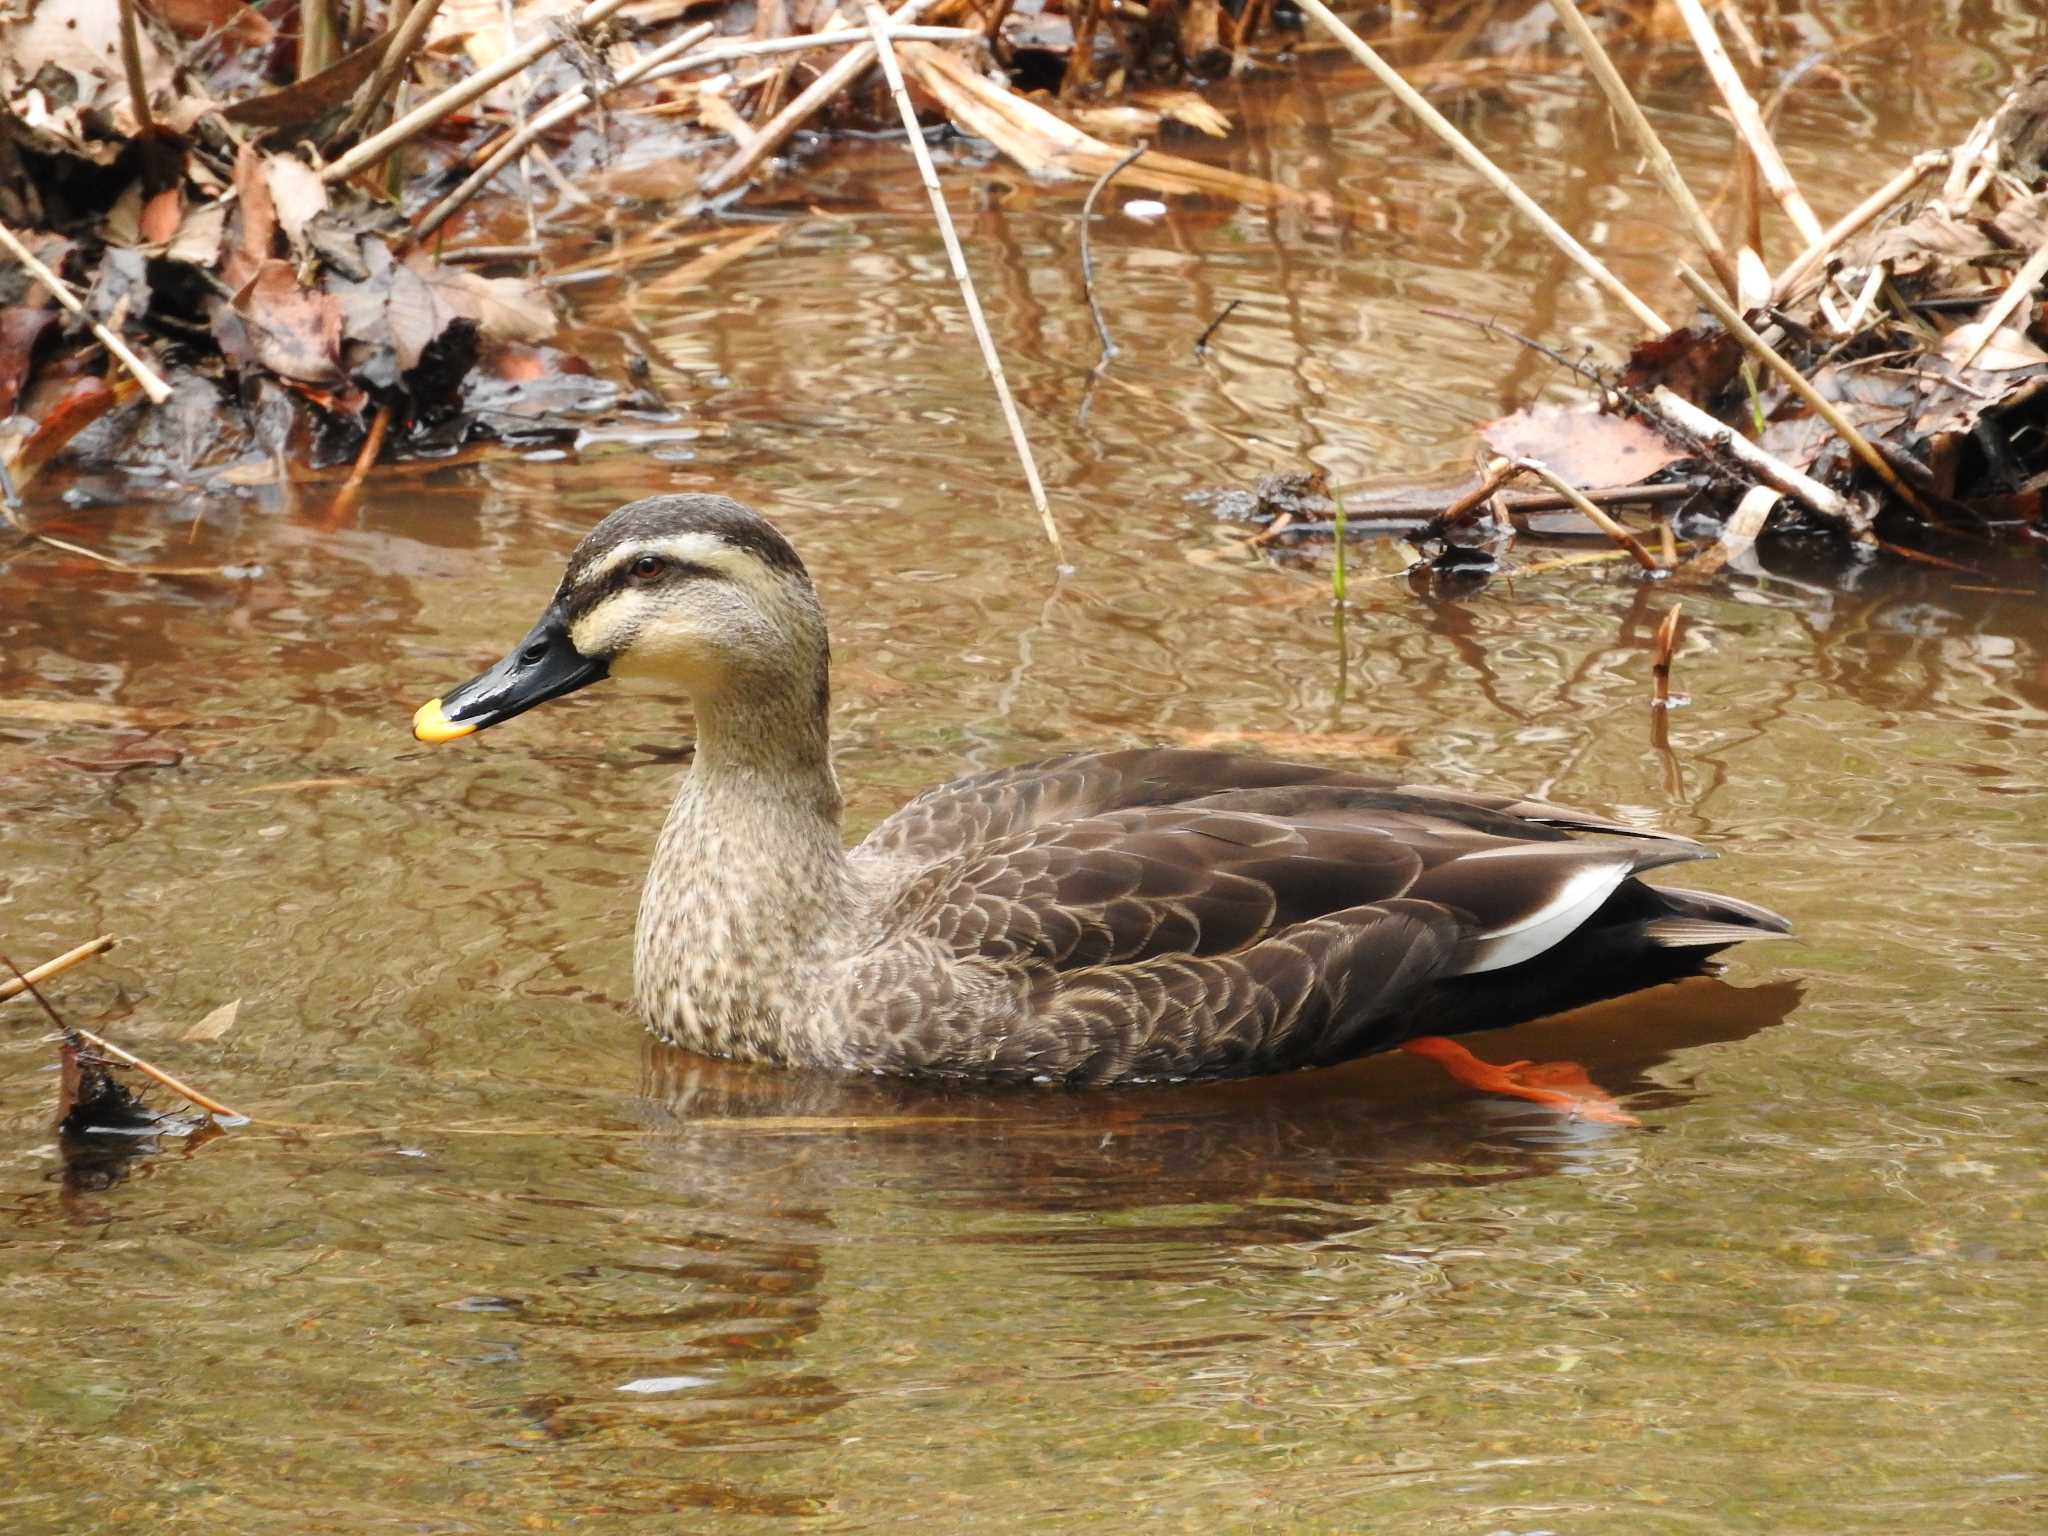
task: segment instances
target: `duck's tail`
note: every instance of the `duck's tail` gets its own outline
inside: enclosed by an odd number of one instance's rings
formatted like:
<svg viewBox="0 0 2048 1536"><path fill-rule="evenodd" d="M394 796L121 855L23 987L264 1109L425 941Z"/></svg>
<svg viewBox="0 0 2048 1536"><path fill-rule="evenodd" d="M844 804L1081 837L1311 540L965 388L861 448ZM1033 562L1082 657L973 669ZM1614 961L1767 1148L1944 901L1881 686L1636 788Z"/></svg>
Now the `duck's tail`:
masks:
<svg viewBox="0 0 2048 1536"><path fill-rule="evenodd" d="M1640 936L1654 946L1678 949L1717 949L1739 942L1793 937L1790 925L1783 917L1756 904L1723 895L1658 887L1649 888L1668 910L1641 923Z"/></svg>

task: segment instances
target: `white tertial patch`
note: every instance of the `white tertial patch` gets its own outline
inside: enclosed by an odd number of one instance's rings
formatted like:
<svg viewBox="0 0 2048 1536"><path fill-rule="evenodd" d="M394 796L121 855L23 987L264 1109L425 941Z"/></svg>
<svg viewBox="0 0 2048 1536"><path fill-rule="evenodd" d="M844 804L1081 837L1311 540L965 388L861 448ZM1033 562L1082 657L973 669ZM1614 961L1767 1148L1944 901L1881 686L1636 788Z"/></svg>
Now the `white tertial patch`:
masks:
<svg viewBox="0 0 2048 1536"><path fill-rule="evenodd" d="M1563 876L1550 898L1511 924L1489 932L1476 939L1458 973L1467 974L1503 969L1540 955L1575 932L1634 870L1634 860L1624 854L1591 864ZM1554 845L1531 848L1514 847L1466 855L1468 860L1545 861L1555 858Z"/></svg>

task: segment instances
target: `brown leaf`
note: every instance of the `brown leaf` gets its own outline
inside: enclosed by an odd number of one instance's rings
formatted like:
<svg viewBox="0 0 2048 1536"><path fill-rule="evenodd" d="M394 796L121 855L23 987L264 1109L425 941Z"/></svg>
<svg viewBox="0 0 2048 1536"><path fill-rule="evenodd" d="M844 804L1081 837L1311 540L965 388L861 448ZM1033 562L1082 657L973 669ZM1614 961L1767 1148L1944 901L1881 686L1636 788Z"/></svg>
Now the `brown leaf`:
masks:
<svg viewBox="0 0 2048 1536"><path fill-rule="evenodd" d="M0 420L10 416L32 365L35 347L58 321L55 309L19 304L0 311Z"/></svg>
<svg viewBox="0 0 2048 1536"><path fill-rule="evenodd" d="M1742 344L1717 328L1706 332L1682 327L1663 336L1639 342L1630 355L1622 383L1631 390L1648 394L1661 384L1695 405L1705 406L1735 375L1742 357Z"/></svg>
<svg viewBox="0 0 2048 1536"><path fill-rule="evenodd" d="M216 334L225 351L246 351L238 361L252 360L279 376L312 384L334 384L343 378L339 360L342 325L340 306L332 296L320 290L300 287L292 263L274 258L266 262L234 298L233 311L246 328L246 339L225 334L217 319Z"/></svg>
<svg viewBox="0 0 2048 1536"><path fill-rule="evenodd" d="M190 263L203 268L210 268L218 257L225 231L227 210L216 203L210 203L187 211L174 236L162 253L171 259Z"/></svg>
<svg viewBox="0 0 2048 1536"><path fill-rule="evenodd" d="M1508 457L1538 459L1559 476L1577 486L1635 484L1689 455L1652 429L1633 419L1550 405L1535 405L1480 427L1481 438L1497 453Z"/></svg>
<svg viewBox="0 0 2048 1536"><path fill-rule="evenodd" d="M538 342L551 338L557 329L557 319L543 289L522 278L491 278L441 265L418 253L405 264L430 291L436 302L454 314L475 321L485 340Z"/></svg>
<svg viewBox="0 0 2048 1536"><path fill-rule="evenodd" d="M143 206L139 218L138 231L141 243L160 244L170 241L182 221L183 211L181 187L174 185L148 199Z"/></svg>
<svg viewBox="0 0 2048 1536"><path fill-rule="evenodd" d="M375 70L391 37L386 31L319 73L287 87L236 103L224 109L220 115L233 123L260 128L286 128L312 122L345 103Z"/></svg>
<svg viewBox="0 0 2048 1536"><path fill-rule="evenodd" d="M276 29L272 23L240 0L154 0L150 8L180 37L198 39L220 29L224 38L240 46L266 47L275 39Z"/></svg>
<svg viewBox="0 0 2048 1536"><path fill-rule="evenodd" d="M184 1032L179 1038L185 1042L199 1042L219 1040L236 1023L241 1000L236 999L213 1010Z"/></svg>
<svg viewBox="0 0 2048 1536"><path fill-rule="evenodd" d="M289 154L278 154L265 157L264 180L271 194L278 219L296 257L303 261L306 255L306 225L329 206L326 189L315 171L303 161Z"/></svg>
<svg viewBox="0 0 2048 1536"><path fill-rule="evenodd" d="M242 289L272 257L278 217L265 174L265 156L246 144L239 152L233 176L238 197L234 215L234 236L220 275L232 289Z"/></svg>

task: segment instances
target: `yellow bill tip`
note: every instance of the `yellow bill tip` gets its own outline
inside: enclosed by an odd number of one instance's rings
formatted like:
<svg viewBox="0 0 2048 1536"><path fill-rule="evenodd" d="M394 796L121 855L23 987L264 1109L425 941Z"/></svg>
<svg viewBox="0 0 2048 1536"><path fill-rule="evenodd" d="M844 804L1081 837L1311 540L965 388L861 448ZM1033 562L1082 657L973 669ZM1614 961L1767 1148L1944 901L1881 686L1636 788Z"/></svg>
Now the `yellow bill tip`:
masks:
<svg viewBox="0 0 2048 1536"><path fill-rule="evenodd" d="M472 734L477 728L476 724L451 721L444 712L441 699L437 697L420 706L413 718L413 733L418 740L429 743L442 743Z"/></svg>

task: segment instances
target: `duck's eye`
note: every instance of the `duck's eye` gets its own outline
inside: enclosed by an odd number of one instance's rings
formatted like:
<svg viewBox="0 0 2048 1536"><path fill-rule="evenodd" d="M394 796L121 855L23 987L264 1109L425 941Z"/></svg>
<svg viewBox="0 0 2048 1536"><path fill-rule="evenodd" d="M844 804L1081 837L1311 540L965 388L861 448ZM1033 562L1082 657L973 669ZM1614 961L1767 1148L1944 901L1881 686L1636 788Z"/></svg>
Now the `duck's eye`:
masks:
<svg viewBox="0 0 2048 1536"><path fill-rule="evenodd" d="M658 578L668 570L669 562L660 556L649 554L637 558L630 564L629 573L637 581L649 581Z"/></svg>

